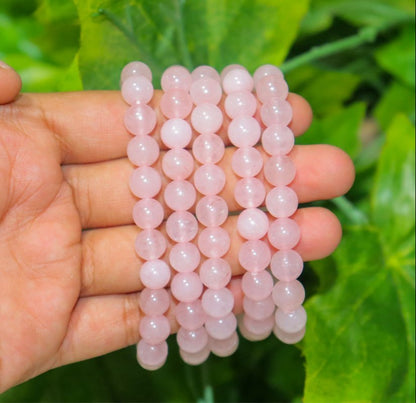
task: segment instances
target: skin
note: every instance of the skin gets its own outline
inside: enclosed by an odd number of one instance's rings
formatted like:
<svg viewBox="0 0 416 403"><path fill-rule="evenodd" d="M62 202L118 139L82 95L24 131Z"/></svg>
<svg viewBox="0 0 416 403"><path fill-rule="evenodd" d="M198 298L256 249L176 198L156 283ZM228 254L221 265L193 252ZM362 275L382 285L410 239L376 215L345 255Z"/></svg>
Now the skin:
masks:
<svg viewBox="0 0 416 403"><path fill-rule="evenodd" d="M0 67L0 379L0 392L53 368L104 354L138 342L138 328L141 315L138 306L139 291L142 287L138 277L141 262L133 250L134 238L139 230L132 224L131 213L135 200L127 186L132 167L126 158L126 146L130 136L123 127L122 116L127 107L117 92L91 92L48 94L19 94L21 83L19 76L10 68ZM327 145L295 146L291 154L297 168L297 176L292 185L302 203L341 196L349 190L355 178L351 159L340 149ZM321 208L302 208L293 216L301 227L302 239L296 248L305 261L320 259L332 253L341 239L341 227L336 217L328 210ZM234 277L231 287L236 295L236 310L240 309L241 299L238 276L243 273L235 264L238 248L242 241L236 232L235 217L230 217L225 225L232 237L232 246L226 257L232 265ZM294 114L291 128L297 136L303 134L310 125L312 114L309 104L299 95L289 94ZM221 164L226 168L227 184L223 194L232 212L238 209L231 195L237 179L229 168L230 148ZM152 103L156 108L161 94L156 93ZM163 120L159 114L155 137ZM227 122L220 135L225 136ZM172 318L172 331L176 326Z"/></svg>

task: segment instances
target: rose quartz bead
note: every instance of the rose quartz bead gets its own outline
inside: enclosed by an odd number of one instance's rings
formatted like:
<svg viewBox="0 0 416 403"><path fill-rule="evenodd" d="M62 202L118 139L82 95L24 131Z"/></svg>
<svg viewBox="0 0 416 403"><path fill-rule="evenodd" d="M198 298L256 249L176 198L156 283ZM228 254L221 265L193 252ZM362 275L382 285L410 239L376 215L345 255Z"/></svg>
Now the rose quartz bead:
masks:
<svg viewBox="0 0 416 403"><path fill-rule="evenodd" d="M162 315L169 309L170 303L170 298L168 293L166 289L154 289L144 288L140 294L139 305L141 310L145 315L152 316L158 316Z"/></svg>
<svg viewBox="0 0 416 403"><path fill-rule="evenodd" d="M191 84L191 75L188 70L184 67L179 65L175 65L166 69L162 75L161 80L161 86L164 92L166 92L172 89L182 89L188 92Z"/></svg>
<svg viewBox="0 0 416 403"><path fill-rule="evenodd" d="M169 91L164 93L161 98L160 103L160 109L165 116L170 119L173 118L179 118L183 119L189 115L192 109L192 100L188 92L181 89L170 89Z"/></svg>
<svg viewBox="0 0 416 403"><path fill-rule="evenodd" d="M222 318L218 318L208 317L205 323L205 327L209 336L215 339L219 340L223 340L229 338L235 331L237 327L237 319L233 313L229 313L228 315Z"/></svg>
<svg viewBox="0 0 416 403"><path fill-rule="evenodd" d="M188 210L192 207L195 202L196 198L196 191L194 187L190 182L182 180L174 180L168 184L165 188L164 193L164 199L167 205L173 210Z"/></svg>
<svg viewBox="0 0 416 403"><path fill-rule="evenodd" d="M261 118L266 127L276 124L284 126L288 125L292 119L292 109L290 104L285 100L280 99L276 98L273 98L268 101L261 107L260 112Z"/></svg>
<svg viewBox="0 0 416 403"><path fill-rule="evenodd" d="M179 353L183 361L189 365L190 365L194 366L199 365L205 362L209 356L211 351L210 350L208 343L201 351L194 353L189 353L181 349L179 349Z"/></svg>
<svg viewBox="0 0 416 403"><path fill-rule="evenodd" d="M193 143L192 149L195 159L201 163L206 164L210 163L215 164L221 160L224 156L225 148L223 140L217 135L213 134L202 134L197 136Z"/></svg>
<svg viewBox="0 0 416 403"><path fill-rule="evenodd" d="M239 252L238 257L240 265L246 270L252 273L258 273L262 271L268 267L270 263L271 258L271 254L269 246L263 241L257 239L244 242L241 246Z"/></svg>
<svg viewBox="0 0 416 403"><path fill-rule="evenodd" d="M206 164L201 166L195 171L193 179L194 179L194 184L196 188L201 194L206 195L214 195L220 193L224 187L226 178L223 169L216 165L212 164Z"/></svg>
<svg viewBox="0 0 416 403"><path fill-rule="evenodd" d="M298 225L295 220L288 218L279 218L269 225L268 238L271 244L276 248L281 250L285 250L294 248L298 243L300 239L300 230Z"/></svg>
<svg viewBox="0 0 416 403"><path fill-rule="evenodd" d="M241 212L238 217L237 224L237 228L240 235L244 238L250 240L260 239L266 235L269 227L269 221L267 216L262 210L255 208L248 208Z"/></svg>
<svg viewBox="0 0 416 403"><path fill-rule="evenodd" d="M272 292L272 296L275 303L278 308L286 312L290 312L295 310L304 303L305 295L305 291L303 286L298 280L294 280L289 282L278 281L275 285Z"/></svg>
<svg viewBox="0 0 416 403"><path fill-rule="evenodd" d="M272 98L277 98L283 100L287 98L289 91L288 86L285 80L278 76L274 75L269 75L259 80L256 85L256 93L258 98L260 102L264 103L268 101Z"/></svg>
<svg viewBox="0 0 416 403"><path fill-rule="evenodd" d="M209 196L205 196L199 200L196 206L196 215L199 222L205 226L209 227L213 227L220 226L225 222L228 216L228 208L227 204L223 198L214 194Z"/></svg>
<svg viewBox="0 0 416 403"><path fill-rule="evenodd" d="M146 135L152 132L156 125L156 113L152 108L147 105L136 105L130 107L127 111L124 116L124 123L127 130L131 133L135 135Z"/></svg>
<svg viewBox="0 0 416 403"><path fill-rule="evenodd" d="M198 266L200 262L200 253L197 247L193 243L187 242L175 244L171 249L169 255L169 260L171 265L176 271L184 273L189 273L194 271Z"/></svg>
<svg viewBox="0 0 416 403"><path fill-rule="evenodd" d="M209 134L216 133L222 125L223 121L223 116L221 111L216 105L205 103L196 106L192 112L191 117L191 121L193 126L196 131L202 134Z"/></svg>
<svg viewBox="0 0 416 403"><path fill-rule="evenodd" d="M235 199L240 206L246 208L255 207L259 207L263 203L266 193L264 185L259 179L255 178L243 178L236 183L234 190L234 195Z"/></svg>
<svg viewBox="0 0 416 403"><path fill-rule="evenodd" d="M203 78L192 83L190 89L190 94L194 104L198 105L204 103L209 103L217 105L221 99L222 95L222 91L221 86L218 81L212 78Z"/></svg>
<svg viewBox="0 0 416 403"><path fill-rule="evenodd" d="M234 306L234 297L231 291L227 288L223 288L218 290L210 289L206 289L201 299L202 305L203 310L210 316L214 318L222 318L226 316L231 313Z"/></svg>
<svg viewBox="0 0 416 403"><path fill-rule="evenodd" d="M269 158L266 162L264 166L264 175L268 182L275 186L283 185L282 186L290 184L294 180L296 173L296 168L291 158L287 156L283 156L277 155Z"/></svg>
<svg viewBox="0 0 416 403"><path fill-rule="evenodd" d="M202 230L199 235L198 240L198 245L200 250L203 255L209 258L217 258L221 257L227 253L230 247L230 238L227 231L220 227L210 227Z"/></svg>
<svg viewBox="0 0 416 403"><path fill-rule="evenodd" d="M159 146L154 138L148 135L139 135L132 138L129 142L127 148L127 155L129 159L133 164L137 166L152 165L156 162L159 157Z"/></svg>
<svg viewBox="0 0 416 403"><path fill-rule="evenodd" d="M259 151L253 147L245 147L236 149L233 154L231 163L233 171L240 177L252 177L257 175L261 170L263 166L263 160L261 155Z"/></svg>
<svg viewBox="0 0 416 403"><path fill-rule="evenodd" d="M221 80L222 81L223 81L226 75L232 70L238 69L247 70L244 66L237 64L231 64L226 66L225 66L221 72L220 76Z"/></svg>
<svg viewBox="0 0 416 403"><path fill-rule="evenodd" d="M307 315L305 310L302 305L294 311L290 312L286 312L280 309L276 309L275 316L276 326L283 331L287 333L294 333L299 332L305 327L307 319Z"/></svg>
<svg viewBox="0 0 416 403"><path fill-rule="evenodd" d="M215 339L210 337L209 344L212 353L219 357L226 357L231 355L237 350L239 343L238 333L234 332L229 338L222 340Z"/></svg>
<svg viewBox="0 0 416 403"><path fill-rule="evenodd" d="M168 354L168 347L166 341L164 341L157 345L153 345L149 344L141 339L137 345L137 359L142 368L149 370L156 370L163 366L166 361Z"/></svg>
<svg viewBox="0 0 416 403"><path fill-rule="evenodd" d="M239 321L239 329L241 334L246 340L253 341L260 341L265 339L269 337L271 332L267 331L266 332L262 334L258 334L250 332L245 326L244 318L244 316L243 319Z"/></svg>
<svg viewBox="0 0 416 403"><path fill-rule="evenodd" d="M173 278L171 284L171 291L174 297L179 301L186 302L190 302L194 301L199 298L203 290L203 286L201 281L198 276L194 271L189 273L177 273Z"/></svg>
<svg viewBox="0 0 416 403"><path fill-rule="evenodd" d="M238 115L245 116L252 116L255 114L257 107L257 101L255 97L251 92L245 91L241 91L239 92L234 92L228 95L225 100L224 107L227 114L231 119L235 119Z"/></svg>
<svg viewBox="0 0 416 403"><path fill-rule="evenodd" d="M132 173L130 177L130 188L134 195L140 198L151 198L157 195L161 188L161 178L159 173L156 169L147 166L143 166L135 169Z"/></svg>
<svg viewBox="0 0 416 403"><path fill-rule="evenodd" d="M266 298L266 299L255 301L247 297L243 297L243 308L245 313L252 318L257 320L261 320L266 318L270 316L274 313L275 305L273 300L271 296Z"/></svg>
<svg viewBox="0 0 416 403"><path fill-rule="evenodd" d="M227 286L231 279L231 268L229 264L226 260L219 258L212 258L204 261L200 267L199 273L202 283L208 288L217 290L223 288Z"/></svg>
<svg viewBox="0 0 416 403"><path fill-rule="evenodd" d="M187 303L181 302L177 305L175 309L176 319L180 326L186 329L191 330L195 330L203 326L206 320L207 315L206 314L202 307L201 301L199 299L192 302Z"/></svg>
<svg viewBox="0 0 416 403"><path fill-rule="evenodd" d="M149 344L154 345L161 343L167 339L170 334L170 324L168 319L165 316L161 315L159 316L145 316L141 318L139 326L139 331L141 336L143 340Z"/></svg>
<svg viewBox="0 0 416 403"><path fill-rule="evenodd" d="M152 83L148 79L143 76L129 76L123 83L121 89L122 97L128 104L132 105L136 103L142 103L146 104L152 99L154 90Z"/></svg>
<svg viewBox="0 0 416 403"><path fill-rule="evenodd" d="M287 217L291 216L296 212L298 205L298 198L296 192L292 189L286 186L277 186L268 193L266 197L266 207L271 215L277 218L282 217Z"/></svg>
<svg viewBox="0 0 416 403"><path fill-rule="evenodd" d="M191 140L192 136L192 131L191 127L187 121L178 118L174 118L166 121L161 128L161 139L164 144L169 148L184 148L188 145Z"/></svg>
<svg viewBox="0 0 416 403"><path fill-rule="evenodd" d="M271 270L276 278L282 281L290 281L294 280L299 277L302 272L303 268L303 261L299 253L293 250L285 250L283 251L277 251L273 256L271 260Z"/></svg>
<svg viewBox="0 0 416 403"><path fill-rule="evenodd" d="M238 116L229 123L228 130L228 136L231 143L237 147L250 147L255 145L259 141L261 133L261 129L259 124L257 120L251 116L247 116Z"/></svg>
<svg viewBox="0 0 416 403"><path fill-rule="evenodd" d="M166 247L166 240L160 231L153 229L145 229L138 234L135 241L135 249L137 254L143 259L148 260L152 260L157 259L165 253Z"/></svg>
<svg viewBox="0 0 416 403"><path fill-rule="evenodd" d="M189 242L196 237L198 230L198 223L194 215L187 211L176 211L171 214L168 218L166 222L166 231L168 235L173 241L178 242Z"/></svg>
<svg viewBox="0 0 416 403"><path fill-rule="evenodd" d="M148 79L151 83L152 79L152 73L149 67L145 64L141 62L137 61L135 61L128 63L123 69L121 75L121 82L123 83L128 77L135 76L141 76L141 75Z"/></svg>
<svg viewBox="0 0 416 403"><path fill-rule="evenodd" d="M305 334L306 327L305 329L305 327L298 332L293 333L289 333L285 332L276 326L275 326L273 330L274 333L277 338L281 341L286 344L295 344L302 340Z"/></svg>
<svg viewBox="0 0 416 403"><path fill-rule="evenodd" d="M256 335L256 340L264 339L268 337L271 333L273 329L274 325L274 315L271 315L263 319L259 320L253 318L247 315L244 315L243 320L245 329L252 335Z"/></svg>
<svg viewBox="0 0 416 403"><path fill-rule="evenodd" d="M162 169L166 176L173 180L179 180L188 178L192 174L194 166L194 160L190 152L184 149L178 148L167 151L163 157L162 162Z"/></svg>
<svg viewBox="0 0 416 403"><path fill-rule="evenodd" d="M133 208L133 219L135 223L139 228L146 229L156 228L162 223L164 216L164 211L163 207L160 202L154 199L149 198L145 199L142 199L137 202L136 203Z"/></svg>
<svg viewBox="0 0 416 403"><path fill-rule="evenodd" d="M193 70L191 74L192 81L196 81L200 79L207 78L211 78L217 81L218 82L220 82L220 76L219 74L213 67L205 65L201 65Z"/></svg>
<svg viewBox="0 0 416 403"><path fill-rule="evenodd" d="M284 80L284 78L283 74L279 68L273 65L269 64L265 64L256 69L253 76L254 82L256 85L258 81L264 77L272 75L279 77Z"/></svg>
<svg viewBox="0 0 416 403"><path fill-rule="evenodd" d="M170 281L171 271L168 265L162 260L156 259L157 260L146 261L142 266L140 270L140 279L143 285L151 289L160 289L165 287Z"/></svg>
<svg viewBox="0 0 416 403"><path fill-rule="evenodd" d="M252 92L254 85L253 79L247 70L239 68L233 69L227 72L223 78L222 81L223 88L225 93L228 94L239 91L245 91Z"/></svg>
<svg viewBox="0 0 416 403"><path fill-rule="evenodd" d="M273 279L271 275L267 271L263 270L263 271L257 273L253 273L247 272L243 275L242 280L242 289L245 295L249 298L256 301L265 299L271 294L273 287Z"/></svg>
<svg viewBox="0 0 416 403"><path fill-rule="evenodd" d="M178 330L176 339L179 346L182 350L191 353L196 353L202 350L208 343L208 336L207 332L203 326L199 328L194 330L188 330L182 327Z"/></svg>
<svg viewBox="0 0 416 403"><path fill-rule="evenodd" d="M271 125L265 129L262 135L262 145L264 149L268 154L273 155L284 155L289 153L292 149L294 145L294 135L290 128L286 126L275 125Z"/></svg>

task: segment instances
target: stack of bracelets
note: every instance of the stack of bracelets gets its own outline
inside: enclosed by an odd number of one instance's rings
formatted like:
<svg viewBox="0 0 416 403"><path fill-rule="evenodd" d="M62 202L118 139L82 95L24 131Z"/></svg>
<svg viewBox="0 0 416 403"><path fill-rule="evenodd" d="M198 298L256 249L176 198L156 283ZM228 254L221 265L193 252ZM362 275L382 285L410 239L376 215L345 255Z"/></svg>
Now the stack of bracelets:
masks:
<svg viewBox="0 0 416 403"><path fill-rule="evenodd" d="M135 251L143 262L139 275L144 288L140 295L140 309L143 314L139 326L140 340L137 346L137 358L142 367L149 370L159 369L165 362L168 354L167 339L171 332L167 311L173 312L179 327L176 337L182 359L188 364L197 365L205 361L211 353L223 357L233 354L238 346L237 323L241 335L252 341L266 339L272 332L284 343L292 344L301 340L305 332L306 313L302 305L305 295L303 285L297 280L303 269L302 257L294 250L300 239L300 231L296 221L290 218L298 208L298 197L290 185L296 174L295 166L288 155L294 146L294 135L288 126L292 118L291 106L287 101L288 87L280 70L272 65L260 66L252 76L240 65L229 65L220 74L210 66L200 66L191 73L183 66L172 66L164 72L161 79L162 95L159 108L165 119L160 129L160 139L167 149L160 161L161 169L168 183L164 184L158 167L160 148L153 136L157 125L157 114L148 104L153 96L152 74L148 66L140 62L130 62L123 70L121 76L122 97L130 106L124 117L125 128L134 136L128 144L127 153L129 159L136 167L130 178L130 189L138 199L133 210L133 220L140 230L135 242ZM234 199L242 210L237 219L237 230L243 241L238 252L238 262L242 269L243 313L237 318L234 312L234 296L230 289L231 268L225 257L231 246L230 234L222 227L228 217L228 205L220 194L226 183L226 176L219 164L225 155L225 144L218 132L223 125L224 115L218 106L224 94L224 111L230 120L227 131L229 141L234 147L230 165L238 180L234 189ZM263 176L270 186L269 193L259 176ZM259 109L261 123L254 117ZM264 204L271 218L261 209ZM164 221L166 236L160 228ZM160 194L166 207L157 198ZM256 146L260 143L263 151Z"/></svg>

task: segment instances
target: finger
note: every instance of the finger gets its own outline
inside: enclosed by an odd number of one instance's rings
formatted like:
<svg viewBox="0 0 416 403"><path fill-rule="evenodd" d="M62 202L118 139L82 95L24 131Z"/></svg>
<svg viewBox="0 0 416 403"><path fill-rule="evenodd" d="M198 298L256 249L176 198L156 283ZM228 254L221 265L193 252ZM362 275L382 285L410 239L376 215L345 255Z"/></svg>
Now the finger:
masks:
<svg viewBox="0 0 416 403"><path fill-rule="evenodd" d="M83 259L81 295L85 296L90 295L125 293L139 291L142 287L139 276L140 269L142 262L134 250L134 240L139 230L134 226L125 226L112 228L86 231L83 236L82 247ZM335 215L326 209L315 207L299 209L293 217L301 228L301 239L296 249L305 261L320 259L326 257L334 251L341 238L341 226ZM238 252L243 241L237 232L236 225L237 216L230 216L224 226L230 235L231 241L231 248L225 257L232 267L233 275L238 275L244 273L238 262ZM167 260L170 244L164 258Z"/></svg>
<svg viewBox="0 0 416 403"><path fill-rule="evenodd" d="M126 158L110 162L85 165L72 165L64 167L64 176L73 189L74 199L80 213L83 228L93 228L128 224L132 223L131 212L134 204L137 200L129 190L128 183L133 167ZM297 175L291 186L297 193L301 203L337 197L347 192L354 182L354 168L350 157L344 152L336 147L325 145L296 146L291 154L297 169ZM228 147L221 164L227 175L226 186L221 194L225 199L231 211L237 211L239 207L234 200L233 194L235 185L239 179L231 170L231 161L233 148ZM163 204L163 189L158 197ZM156 167L161 172L160 164ZM266 180L262 181L268 186ZM260 174L259 179L263 179Z"/></svg>
<svg viewBox="0 0 416 403"><path fill-rule="evenodd" d="M12 102L16 98L19 93L21 89L22 84L21 79L17 72L5 63L0 60L0 106Z"/></svg>

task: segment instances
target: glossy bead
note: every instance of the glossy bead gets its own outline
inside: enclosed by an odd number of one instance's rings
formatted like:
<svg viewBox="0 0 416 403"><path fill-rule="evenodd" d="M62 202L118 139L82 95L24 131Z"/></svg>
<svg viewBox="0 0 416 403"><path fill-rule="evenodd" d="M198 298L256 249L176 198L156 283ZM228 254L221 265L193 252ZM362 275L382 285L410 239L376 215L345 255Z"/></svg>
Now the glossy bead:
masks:
<svg viewBox="0 0 416 403"><path fill-rule="evenodd" d="M226 75L232 70L238 69L242 69L247 71L247 70L244 66L237 64L231 64L226 66L225 66L221 72L220 76L221 80L222 81L223 81Z"/></svg>
<svg viewBox="0 0 416 403"><path fill-rule="evenodd" d="M249 298L256 301L265 299L271 294L273 287L273 279L271 275L266 271L264 270L257 273L253 273L247 272L243 275L241 284L244 294Z"/></svg>
<svg viewBox="0 0 416 403"><path fill-rule="evenodd" d="M271 331L266 331L266 332L262 334L258 334L250 332L245 326L244 316L239 322L238 326L241 334L244 338L250 341L259 341L267 339L270 335Z"/></svg>
<svg viewBox="0 0 416 403"><path fill-rule="evenodd" d="M186 91L190 91L189 90L191 83L191 75L188 70L184 67L179 65L175 65L166 69L162 75L161 80L161 86L164 92L166 92L172 89L181 89Z"/></svg>
<svg viewBox="0 0 416 403"><path fill-rule="evenodd" d="M186 179L192 174L194 166L194 160L190 152L181 148L177 148L167 151L163 157L162 162L162 169L166 176L173 180L181 180Z"/></svg>
<svg viewBox="0 0 416 403"><path fill-rule="evenodd" d="M147 105L135 105L130 107L127 111L124 116L124 123L127 130L131 133L135 135L146 135L152 132L156 125L156 116L155 112L152 108Z"/></svg>
<svg viewBox="0 0 416 403"><path fill-rule="evenodd" d="M262 145L264 149L268 154L273 155L285 155L289 153L292 149L294 145L294 135L290 128L286 126L276 125L271 125L265 129L262 135Z"/></svg>
<svg viewBox="0 0 416 403"><path fill-rule="evenodd" d="M191 119L192 125L196 131L202 134L212 134L217 132L220 128L223 122L223 116L221 111L216 105L205 103L196 106L192 112Z"/></svg>
<svg viewBox="0 0 416 403"><path fill-rule="evenodd" d="M264 270L269 266L271 258L271 252L269 246L263 241L257 239L244 242L241 246L239 251L238 258L240 265L246 270L252 273L258 273Z"/></svg>
<svg viewBox="0 0 416 403"><path fill-rule="evenodd" d="M197 247L193 243L187 242L175 244L171 249L169 255L169 260L171 265L176 271L184 273L189 273L194 271L198 266L200 262L200 253Z"/></svg>
<svg viewBox="0 0 416 403"><path fill-rule="evenodd" d="M233 171L240 177L253 177L260 173L263 166L263 161L262 157L260 153L256 148L252 147L237 148L233 153L231 163Z"/></svg>
<svg viewBox="0 0 416 403"><path fill-rule="evenodd" d="M222 340L215 339L210 337L209 344L212 353L219 357L226 357L231 355L237 350L239 343L238 333L234 332L229 338Z"/></svg>
<svg viewBox="0 0 416 403"><path fill-rule="evenodd" d="M175 242L189 242L196 237L198 230L198 223L194 215L187 211L176 211L170 214L166 222L166 231L169 237Z"/></svg>
<svg viewBox="0 0 416 403"><path fill-rule="evenodd" d="M168 354L168 347L166 341L164 341L157 345L152 345L148 343L141 339L137 345L137 359L142 368L149 370L156 370L163 366L166 361Z"/></svg>
<svg viewBox="0 0 416 403"><path fill-rule="evenodd" d="M294 280L289 282L278 281L275 285L272 292L272 296L275 304L280 309L286 312L290 312L295 310L304 303L305 295L305 291L303 286L298 280Z"/></svg>
<svg viewBox="0 0 416 403"><path fill-rule="evenodd" d="M231 279L231 268L229 264L226 260L219 258L212 258L204 261L201 265L199 271L200 278L203 284L210 289L214 289L218 290L227 286Z"/></svg>
<svg viewBox="0 0 416 403"><path fill-rule="evenodd" d="M129 159L133 164L137 166L152 165L156 162L159 157L160 150L159 146L154 138L148 135L139 135L132 138L129 142L127 148L127 155Z"/></svg>
<svg viewBox="0 0 416 403"><path fill-rule="evenodd" d="M142 103L146 104L152 99L154 90L152 83L148 79L143 76L129 76L123 83L121 89L122 96L125 101L130 105L138 103Z"/></svg>
<svg viewBox="0 0 416 403"><path fill-rule="evenodd" d="M180 349L179 348L179 353L183 361L189 365L190 365L194 366L199 365L205 362L209 356L211 351L210 350L208 343L202 350L195 353L189 353Z"/></svg>
<svg viewBox="0 0 416 403"><path fill-rule="evenodd" d="M221 99L222 95L222 91L221 86L218 81L212 78L205 78L192 82L190 89L190 94L193 101L196 106L203 103L209 103L217 105Z"/></svg>
<svg viewBox="0 0 416 403"><path fill-rule="evenodd" d="M170 119L173 118L179 118L183 119L187 117L190 113L192 109L192 100L188 92L181 89L170 89L169 91L164 93L161 98L160 103L160 109L165 116Z"/></svg>
<svg viewBox="0 0 416 403"><path fill-rule="evenodd" d="M283 100L287 98L289 91L286 81L278 76L274 75L269 75L259 80L256 85L256 93L258 98L260 102L264 103L268 101L272 98L277 98Z"/></svg>
<svg viewBox="0 0 416 403"><path fill-rule="evenodd" d="M270 316L274 313L275 305L271 295L266 298L262 300L255 301L245 296L243 299L243 308L245 313L252 318L257 320L261 320L266 318Z"/></svg>
<svg viewBox="0 0 416 403"><path fill-rule="evenodd" d="M145 315L152 316L158 316L162 315L169 309L170 303L170 298L167 290L163 288L159 289L154 289L146 288L141 291L139 301L139 305L141 310Z"/></svg>
<svg viewBox="0 0 416 403"><path fill-rule="evenodd" d="M215 164L221 160L224 156L225 148L223 140L217 135L213 134L202 134L197 136L193 143L192 150L194 156L196 160L203 164L208 164L210 163Z"/></svg>
<svg viewBox="0 0 416 403"><path fill-rule="evenodd" d="M299 253L293 250L282 250L276 252L273 256L271 260L271 270L273 274L278 280L285 281L290 281L294 280L299 277L302 272L303 268L303 261Z"/></svg>
<svg viewBox="0 0 416 403"><path fill-rule="evenodd" d="M253 76L254 82L256 85L258 81L264 77L272 75L274 75L282 79L284 79L284 78L283 74L279 68L273 65L269 64L265 64L256 69Z"/></svg>
<svg viewBox="0 0 416 403"><path fill-rule="evenodd" d="M277 155L269 158L266 162L264 166L264 175L269 183L275 186L284 186L290 184L294 180L296 173L296 168L291 158L287 156L283 156Z"/></svg>
<svg viewBox="0 0 416 403"><path fill-rule="evenodd" d="M228 251L230 247L230 238L227 231L220 227L210 227L202 230L199 235L198 240L198 245L200 250L203 255L209 258L219 258L225 255Z"/></svg>
<svg viewBox="0 0 416 403"><path fill-rule="evenodd" d="M200 351L206 347L208 343L208 335L204 327L199 328L194 330L188 330L182 327L178 330L176 339L180 349L189 353L196 353Z"/></svg>
<svg viewBox="0 0 416 403"><path fill-rule="evenodd" d="M201 65L193 70L191 74L192 81L196 81L200 79L207 78L211 78L217 81L218 82L220 82L220 76L219 74L213 67L205 65Z"/></svg>
<svg viewBox="0 0 416 403"><path fill-rule="evenodd" d="M139 326L139 331L141 336L143 340L149 344L154 345L160 344L167 339L170 334L170 324L168 319L165 316L161 315L159 316L145 316L141 318Z"/></svg>
<svg viewBox="0 0 416 403"><path fill-rule="evenodd" d="M222 168L216 165L212 164L206 164L201 166L195 171L193 179L194 179L194 184L196 188L201 194L206 195L215 195L221 192L225 185L225 174Z"/></svg>
<svg viewBox="0 0 416 403"><path fill-rule="evenodd" d="M201 281L198 276L194 271L189 273L177 273L173 278L171 282L171 291L173 295L178 301L187 302L191 302L197 300L200 296L203 290L203 286Z"/></svg>
<svg viewBox="0 0 416 403"><path fill-rule="evenodd" d="M307 315L305 310L302 305L294 311L290 312L286 312L280 309L276 309L275 316L276 326L283 331L287 333L296 333L301 331L305 327L307 319Z"/></svg>
<svg viewBox="0 0 416 403"><path fill-rule="evenodd" d="M288 125L292 119L292 109L290 104L285 100L280 99L276 98L272 98L261 106L260 112L261 118L266 127L276 124L284 126Z"/></svg>
<svg viewBox="0 0 416 403"><path fill-rule="evenodd" d="M226 220L228 216L228 206L226 202L222 197L215 195L211 195L209 196L205 196L198 201L196 207L196 217L200 223L207 227L212 227L221 226Z"/></svg>
<svg viewBox="0 0 416 403"><path fill-rule="evenodd" d="M263 339L267 338L271 333L275 324L274 315L271 315L261 320L255 319L247 315L244 315L243 320L245 329L252 335L256 335L256 340Z"/></svg>
<svg viewBox="0 0 416 403"><path fill-rule="evenodd" d="M160 231L153 229L145 229L138 234L135 241L135 249L137 254L143 259L148 260L152 260L157 259L163 255L166 249L166 240Z"/></svg>
<svg viewBox="0 0 416 403"><path fill-rule="evenodd" d="M236 183L234 190L234 197L238 204L242 207L246 208L255 207L259 207L263 203L266 193L264 185L259 179L255 178L243 178Z"/></svg>
<svg viewBox="0 0 416 403"><path fill-rule="evenodd" d="M148 79L151 83L152 79L152 73L149 67L144 63L138 61L134 61L129 63L123 68L121 75L121 82L123 83L128 77L135 76L141 76L141 75Z"/></svg>
<svg viewBox="0 0 416 403"><path fill-rule="evenodd" d="M196 198L196 191L194 187L190 182L182 180L175 180L167 184L164 191L164 199L166 203L171 209L176 211L181 210L188 210L192 207L195 202Z"/></svg>
<svg viewBox="0 0 416 403"><path fill-rule="evenodd" d="M161 178L159 173L156 169L147 166L143 166L135 169L132 173L130 177L130 188L134 195L140 198L152 198L158 194L161 188Z"/></svg>
<svg viewBox="0 0 416 403"><path fill-rule="evenodd" d="M225 74L222 80L223 89L226 94L228 94L239 91L246 91L251 92L254 86L254 82L253 79L246 69L237 68L236 69L232 69Z"/></svg>
<svg viewBox="0 0 416 403"><path fill-rule="evenodd" d="M175 311L176 319L180 326L186 329L191 330L195 330L203 326L205 322L207 316L205 312L202 308L201 300L198 299L194 301L187 303L181 302L176 306Z"/></svg>
<svg viewBox="0 0 416 403"><path fill-rule="evenodd" d="M240 235L244 238L250 240L260 239L266 235L269 227L269 220L266 214L262 210L255 208L249 208L242 211L239 215L237 221L237 228Z"/></svg>
<svg viewBox="0 0 416 403"><path fill-rule="evenodd" d="M184 148L188 145L191 140L192 136L192 131L191 127L187 121L177 118L167 120L162 126L161 129L161 139L164 144L169 148Z"/></svg>
<svg viewBox="0 0 416 403"><path fill-rule="evenodd" d="M305 327L299 331L294 333L289 333L285 332L276 326L275 326L273 330L274 333L277 338L281 341L286 344L295 344L302 340L305 334L306 327L305 329Z"/></svg>
<svg viewBox="0 0 416 403"><path fill-rule="evenodd" d="M269 225L268 238L271 244L277 249L282 250L286 250L294 248L298 243L300 239L300 229L298 225L295 220L288 218L279 218Z"/></svg>
<svg viewBox="0 0 416 403"><path fill-rule="evenodd" d="M205 327L209 336L215 339L219 340L223 340L229 338L235 332L237 325L237 319L233 313L230 313L224 317L218 318L208 317L205 323Z"/></svg>
<svg viewBox="0 0 416 403"><path fill-rule="evenodd" d="M251 147L255 145L259 141L261 133L260 125L256 119L251 116L242 115L244 116L238 116L229 123L228 130L228 136L231 143L237 147Z"/></svg>
<svg viewBox="0 0 416 403"><path fill-rule="evenodd" d="M225 99L224 107L227 114L231 119L235 119L238 116L252 116L255 114L257 107L257 101L255 97L251 92L245 91L239 92L234 92L228 95Z"/></svg>
<svg viewBox="0 0 416 403"><path fill-rule="evenodd" d="M283 217L289 217L293 215L296 211L298 206L298 198L296 192L292 189L286 186L277 186L268 193L266 197L266 207L270 214L276 218Z"/></svg>
<svg viewBox="0 0 416 403"><path fill-rule="evenodd" d="M201 299L202 305L203 310L210 316L216 318L222 318L226 316L231 313L234 306L234 296L228 288L217 289L219 290L210 289L206 289Z"/></svg>
<svg viewBox="0 0 416 403"><path fill-rule="evenodd" d="M147 199L142 199L137 202L136 203L133 208L133 219L135 223L139 228L146 229L156 228L162 223L164 216L164 211L163 207L160 202L154 199L150 198L145 198Z"/></svg>
<svg viewBox="0 0 416 403"><path fill-rule="evenodd" d="M168 265L162 260L157 259L155 260L146 261L142 266L140 270L140 279L143 285L151 289L160 289L165 287L170 281L171 271Z"/></svg>

